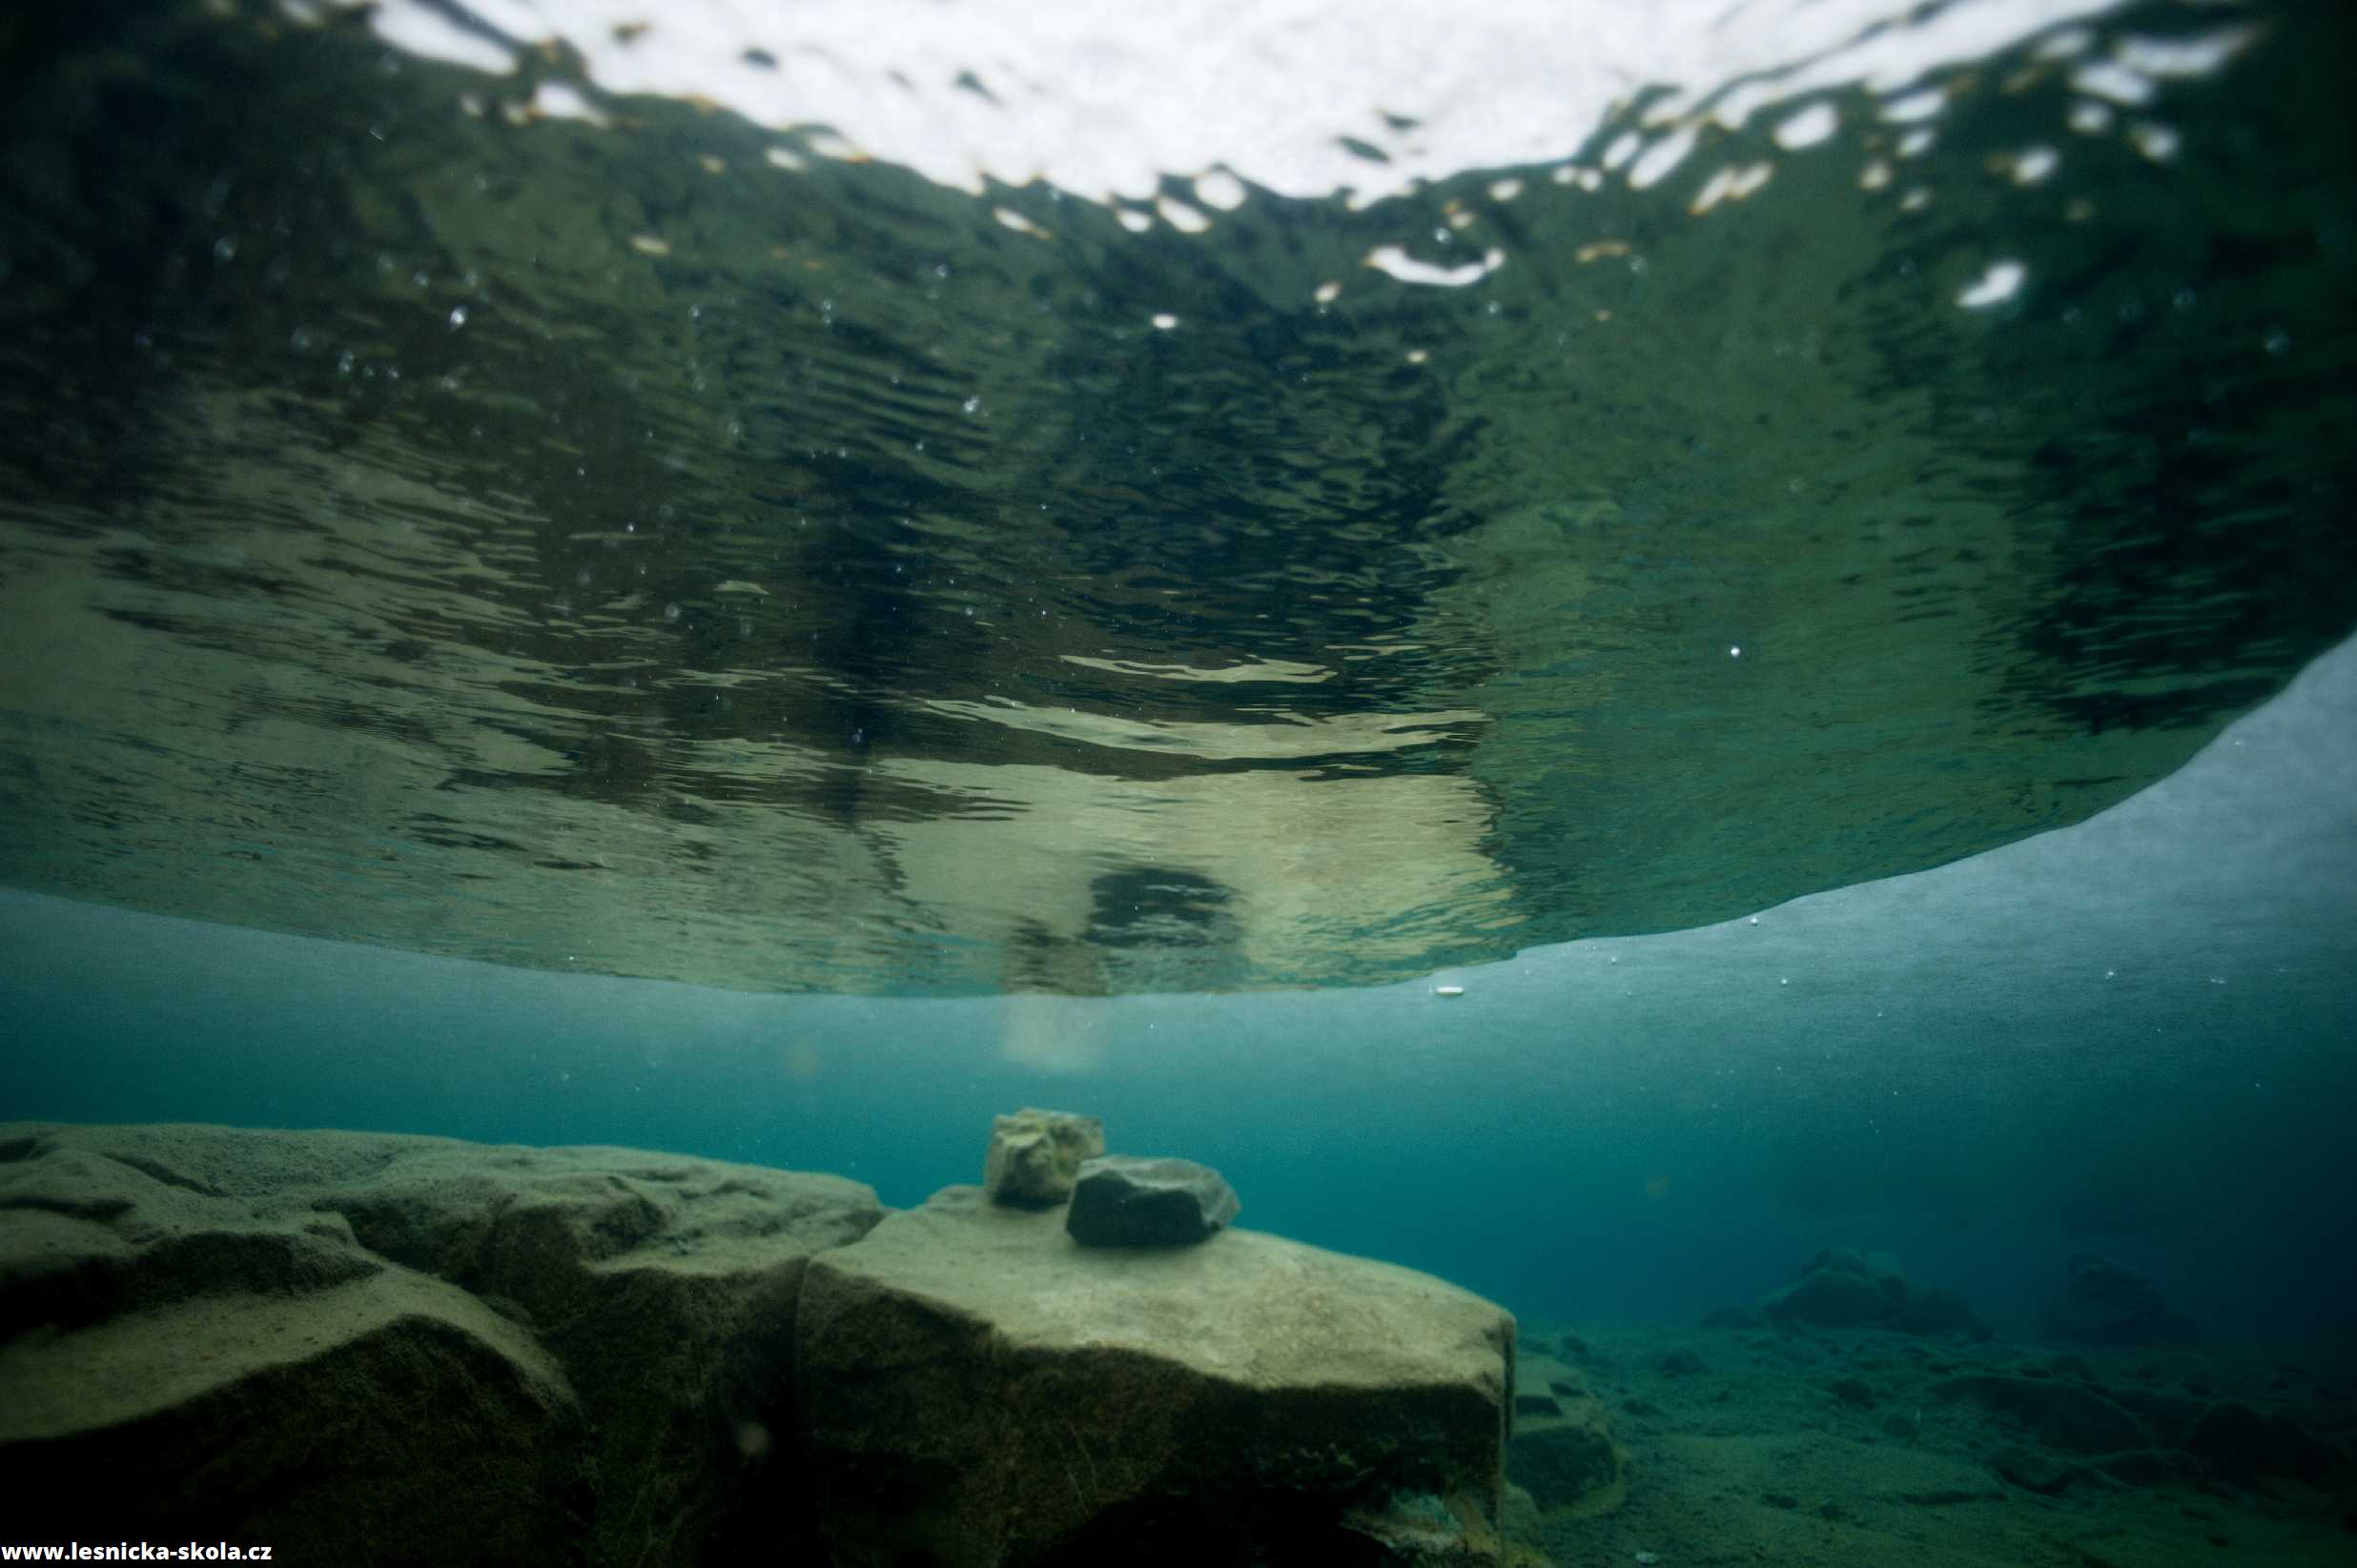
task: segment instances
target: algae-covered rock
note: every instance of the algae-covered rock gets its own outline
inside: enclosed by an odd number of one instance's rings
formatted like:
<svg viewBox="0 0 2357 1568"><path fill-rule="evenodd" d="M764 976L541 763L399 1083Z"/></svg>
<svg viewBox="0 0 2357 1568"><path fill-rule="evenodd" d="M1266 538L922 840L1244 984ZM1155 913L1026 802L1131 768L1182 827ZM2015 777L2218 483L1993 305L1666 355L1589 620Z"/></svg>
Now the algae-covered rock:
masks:
<svg viewBox="0 0 2357 1568"><path fill-rule="evenodd" d="M1083 1162L1105 1154L1102 1120L1092 1116L1026 1108L1013 1114L995 1116L985 1163L984 1191L995 1202L1042 1206L1060 1204L1070 1197Z"/></svg>
<svg viewBox="0 0 2357 1568"><path fill-rule="evenodd" d="M1405 1493L1494 1521L1501 1502L1514 1325L1504 1310L1429 1276L1246 1231L1229 1231L1216 1246L1147 1250L1080 1248L1064 1232L1060 1214L991 1204L974 1189L952 1189L917 1210L893 1214L859 1242L812 1260L799 1310L795 1375L809 1465L827 1504L826 1540L839 1568L1100 1561L1137 1563L1364 1561L1366 1524Z"/></svg>

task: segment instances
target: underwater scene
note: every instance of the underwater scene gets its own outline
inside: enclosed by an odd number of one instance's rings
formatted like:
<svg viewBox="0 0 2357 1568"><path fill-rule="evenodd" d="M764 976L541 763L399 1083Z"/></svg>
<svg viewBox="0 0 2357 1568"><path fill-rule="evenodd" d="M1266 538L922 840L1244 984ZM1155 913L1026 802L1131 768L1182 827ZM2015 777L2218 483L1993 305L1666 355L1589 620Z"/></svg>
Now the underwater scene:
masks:
<svg viewBox="0 0 2357 1568"><path fill-rule="evenodd" d="M0 1560L896 1568L2128 1568L2357 1562L2357 10L2337 0L1229 0L1135 9L1062 0L90 0L0 14Z"/></svg>

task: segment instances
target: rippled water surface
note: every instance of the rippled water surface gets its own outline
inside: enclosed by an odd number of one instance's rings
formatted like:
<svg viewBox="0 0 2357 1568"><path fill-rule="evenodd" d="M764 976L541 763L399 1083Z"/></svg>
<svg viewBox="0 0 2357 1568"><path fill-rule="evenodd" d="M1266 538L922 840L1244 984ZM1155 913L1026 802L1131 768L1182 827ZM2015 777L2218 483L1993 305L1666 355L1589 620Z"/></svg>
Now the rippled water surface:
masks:
<svg viewBox="0 0 2357 1568"><path fill-rule="evenodd" d="M2347 521L2354 324L2350 24L2336 5L1980 3L1516 10L1242 7L1121 20L1044 7L687 7L222 4L26 8L0 21L0 883L101 902L502 962L785 989L1096 992L1378 983L1575 937L1693 927L1836 886L1930 866L2086 816L2151 784L2357 622L2357 554Z"/></svg>

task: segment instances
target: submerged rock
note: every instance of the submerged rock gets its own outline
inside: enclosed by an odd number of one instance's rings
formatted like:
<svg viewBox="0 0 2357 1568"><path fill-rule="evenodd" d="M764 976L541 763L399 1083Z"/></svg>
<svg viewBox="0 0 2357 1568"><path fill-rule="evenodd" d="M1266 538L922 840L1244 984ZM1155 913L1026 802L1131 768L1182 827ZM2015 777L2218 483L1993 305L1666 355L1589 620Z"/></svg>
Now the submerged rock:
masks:
<svg viewBox="0 0 2357 1568"><path fill-rule="evenodd" d="M1369 1521L1396 1517L1399 1497L1429 1497L1458 1524L1466 1562L1501 1560L1496 1541L1476 1539L1466 1520L1499 1517L1515 1328L1504 1310L1427 1275L1240 1230L1211 1247L1104 1251L1074 1245L1057 1215L991 1204L974 1189L951 1189L810 1265L798 1312L795 1379L811 1477L829 1503L821 1525L838 1568L1061 1562L1365 1561Z"/></svg>
<svg viewBox="0 0 2357 1568"><path fill-rule="evenodd" d="M2153 1435L2136 1415L2103 1394L2077 1384L1995 1374L1973 1374L1947 1378L1930 1386L1930 1393L1943 1402L1970 1401L2013 1419L2043 1445L2071 1454L2093 1455L2152 1447Z"/></svg>
<svg viewBox="0 0 2357 1568"><path fill-rule="evenodd" d="M1921 1334L1986 1334L1966 1301L1953 1290L1910 1282L1896 1260L1884 1253L1861 1253L1852 1249L1828 1249L1815 1256L1792 1283L1772 1293L1761 1305L1767 1318L1780 1324L1799 1323L1827 1328L1876 1327Z"/></svg>
<svg viewBox="0 0 2357 1568"><path fill-rule="evenodd" d="M1236 1192L1218 1171L1185 1159L1114 1155L1085 1161L1073 1187L1065 1227L1076 1241L1097 1247L1185 1245L1206 1240L1235 1218L1240 1208Z"/></svg>
<svg viewBox="0 0 2357 1568"><path fill-rule="evenodd" d="M1523 1359L1515 1368L1517 1415L1509 1454L1509 1474L1517 1486L1527 1490L1537 1508L1584 1517L1612 1512L1627 1501L1626 1452L1616 1440L1609 1415L1577 1370L1551 1358L1538 1356Z"/></svg>
<svg viewBox="0 0 2357 1568"><path fill-rule="evenodd" d="M88 1536L90 1476L113 1476L106 1527L126 1537L269 1541L286 1561L385 1560L388 1539L403 1558L538 1563L693 1561L732 1534L790 1537L797 1510L756 1464L789 1412L791 1309L810 1255L861 1235L883 1215L871 1189L837 1178L606 1149L534 1150L388 1135L22 1125L0 1128L0 1465L10 1479L10 1531L21 1537Z"/></svg>
<svg viewBox="0 0 2357 1568"><path fill-rule="evenodd" d="M2156 1285L2127 1266L2098 1256L2078 1253L2069 1259L2065 1279L2044 1312L2043 1328L2050 1338L2095 1345L2137 1345L2191 1338L2190 1324L2169 1313Z"/></svg>
<svg viewBox="0 0 2357 1568"><path fill-rule="evenodd" d="M2224 1400L2204 1408L2184 1437L2181 1446L2218 1476L2243 1482L2263 1475L2281 1476L2321 1484L2344 1475L2352 1466L2347 1453L2284 1415L2260 1411L2238 1401Z"/></svg>
<svg viewBox="0 0 2357 1568"><path fill-rule="evenodd" d="M1106 1152L1101 1119L1092 1116L1026 1108L1013 1114L995 1117L985 1163L984 1191L994 1201L1038 1206L1056 1206L1070 1197L1082 1164Z"/></svg>

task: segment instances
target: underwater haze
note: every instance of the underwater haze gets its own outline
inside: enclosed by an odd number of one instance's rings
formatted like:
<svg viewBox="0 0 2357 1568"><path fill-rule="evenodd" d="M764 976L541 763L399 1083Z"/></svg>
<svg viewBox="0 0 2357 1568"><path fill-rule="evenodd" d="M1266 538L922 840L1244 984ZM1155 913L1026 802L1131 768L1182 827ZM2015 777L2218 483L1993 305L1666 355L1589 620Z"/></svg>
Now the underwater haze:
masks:
<svg viewBox="0 0 2357 1568"><path fill-rule="evenodd" d="M2357 16L2326 0L2005 0L1332 6L623 5L613 0L167 0L13 10L0 37L0 1122L221 1124L641 1149L853 1177L898 1209L979 1176L994 1114L1037 1105L1101 1116L1114 1149L1214 1165L1241 1194L1241 1226L1431 1273L1511 1309L1528 1344L1607 1346L1587 1369L1629 1448L1629 1508L1546 1515L1552 1561L1872 1561L1888 1548L1743 1532L1839 1528L1886 1430L1742 1530L1701 1442L1734 1412L1803 1448L1816 1429L1733 1374L1714 1413L1643 1380L1689 1342L1722 1371L1770 1341L1713 1342L1830 1248L1885 1253L1972 1304L1979 1356L2040 1356L2074 1258L2108 1258L2167 1301L2135 1354L2218 1354L2231 1370L2147 1372L2232 1390L2249 1367L2327 1392L2265 1409L2347 1457L2357 1317ZM2108 1561L2334 1560L2357 1516L2347 1469L2200 1494L2028 1484L2000 1457L1987 1504L2032 1522L1984 1558L1957 1508L1924 1503L1923 1562Z"/></svg>

